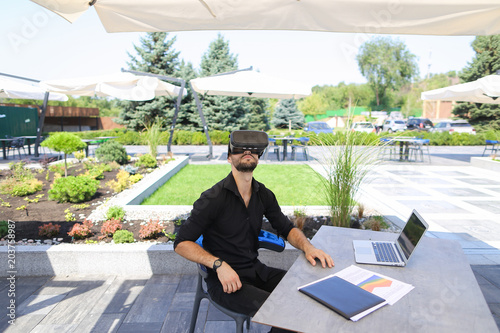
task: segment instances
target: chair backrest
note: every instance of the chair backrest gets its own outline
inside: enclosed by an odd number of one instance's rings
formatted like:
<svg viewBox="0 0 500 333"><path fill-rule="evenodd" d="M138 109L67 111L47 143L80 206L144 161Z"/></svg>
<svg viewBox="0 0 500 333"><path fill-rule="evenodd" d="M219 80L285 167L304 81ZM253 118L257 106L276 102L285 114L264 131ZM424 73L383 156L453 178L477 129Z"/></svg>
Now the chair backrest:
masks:
<svg viewBox="0 0 500 333"><path fill-rule="evenodd" d="M310 138L308 137L301 137L297 140L299 141L303 144L306 145L307 145L307 144L310 140Z"/></svg>
<svg viewBox="0 0 500 333"><path fill-rule="evenodd" d="M486 144L498 144L499 142L500 141L494 140L485 140Z"/></svg>
<svg viewBox="0 0 500 333"><path fill-rule="evenodd" d="M11 148L20 148L24 147L24 144L25 138L21 137L19 138L17 138L11 142Z"/></svg>

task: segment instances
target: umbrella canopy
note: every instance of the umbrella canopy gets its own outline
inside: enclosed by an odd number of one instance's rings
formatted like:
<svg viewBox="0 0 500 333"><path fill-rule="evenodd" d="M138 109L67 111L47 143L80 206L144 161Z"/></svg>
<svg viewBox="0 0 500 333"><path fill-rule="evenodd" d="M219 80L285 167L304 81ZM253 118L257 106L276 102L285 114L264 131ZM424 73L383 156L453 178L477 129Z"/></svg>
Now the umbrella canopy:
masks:
<svg viewBox="0 0 500 333"><path fill-rule="evenodd" d="M139 101L151 100L157 96L178 96L181 88L171 84L149 76L141 76L128 73L117 73L114 74L90 77L86 77L56 80L41 81L40 85L49 91L72 95L86 96L113 97L126 100Z"/></svg>
<svg viewBox="0 0 500 333"><path fill-rule="evenodd" d="M496 0L407 0L403 1L383 0L256 0L252 1L238 0L143 0L30 0L73 22L93 4L107 32L151 31L235 30L291 30L402 34L451 35L491 35L500 33L500 2Z"/></svg>
<svg viewBox="0 0 500 333"><path fill-rule="evenodd" d="M22 83L12 80L0 78L0 98L14 98L25 99L44 100L45 94L47 90L43 89L39 87L26 84ZM55 93L49 93L49 100L56 101L66 101L69 99L66 95Z"/></svg>
<svg viewBox="0 0 500 333"><path fill-rule="evenodd" d="M500 104L500 75L490 75L477 80L462 84L455 85L443 88L422 92L421 97L422 100L438 100L457 101L481 103Z"/></svg>
<svg viewBox="0 0 500 333"><path fill-rule="evenodd" d="M270 76L257 72L249 70L194 79L190 81L193 88L197 93L212 95L235 96L285 99L294 98L296 99L306 97L312 94L311 87L302 83L290 81Z"/></svg>

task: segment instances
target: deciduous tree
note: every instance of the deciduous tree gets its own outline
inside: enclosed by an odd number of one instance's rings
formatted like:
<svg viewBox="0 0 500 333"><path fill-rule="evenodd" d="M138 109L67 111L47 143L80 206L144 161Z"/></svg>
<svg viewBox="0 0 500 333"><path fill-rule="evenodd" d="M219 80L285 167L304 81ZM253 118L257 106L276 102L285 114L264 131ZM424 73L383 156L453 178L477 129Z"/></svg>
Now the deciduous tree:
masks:
<svg viewBox="0 0 500 333"><path fill-rule="evenodd" d="M418 67L415 59L415 55L411 54L404 43L398 40L394 41L388 37L381 37L370 40L362 45L357 56L358 65L362 74L367 80L375 95L375 106L383 105L387 107L390 101L387 98L390 91L396 90L405 85L410 83L413 78L418 76Z"/></svg>

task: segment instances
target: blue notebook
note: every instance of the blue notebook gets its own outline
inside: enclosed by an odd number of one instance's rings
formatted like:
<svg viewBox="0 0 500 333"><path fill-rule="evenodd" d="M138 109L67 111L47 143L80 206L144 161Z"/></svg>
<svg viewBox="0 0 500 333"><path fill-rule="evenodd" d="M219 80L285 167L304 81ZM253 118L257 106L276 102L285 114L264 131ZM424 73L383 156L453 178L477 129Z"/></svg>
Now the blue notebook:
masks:
<svg viewBox="0 0 500 333"><path fill-rule="evenodd" d="M384 299L345 280L336 276L333 276L298 288L298 290L331 309L347 319L350 319L358 314L367 310L385 301Z"/></svg>

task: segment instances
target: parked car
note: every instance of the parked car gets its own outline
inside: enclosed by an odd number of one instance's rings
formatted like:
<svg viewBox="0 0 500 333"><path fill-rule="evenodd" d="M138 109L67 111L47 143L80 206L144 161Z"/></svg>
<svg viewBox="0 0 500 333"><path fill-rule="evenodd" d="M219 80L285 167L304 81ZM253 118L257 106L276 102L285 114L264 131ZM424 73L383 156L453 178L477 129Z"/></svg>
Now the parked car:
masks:
<svg viewBox="0 0 500 333"><path fill-rule="evenodd" d="M427 118L409 118L406 123L408 131L409 130L426 131L430 131L434 126L432 122Z"/></svg>
<svg viewBox="0 0 500 333"><path fill-rule="evenodd" d="M404 121L402 120L389 119L384 122L382 130L391 133L399 131L404 131L408 128L407 127Z"/></svg>
<svg viewBox="0 0 500 333"><path fill-rule="evenodd" d="M306 131L311 131L317 134L320 133L333 133L333 128L329 127L327 123L322 121L312 121L308 123L304 129Z"/></svg>
<svg viewBox="0 0 500 333"><path fill-rule="evenodd" d="M471 125L465 120L455 120L453 121L444 121L437 124L436 124L432 130L432 132L440 132L459 133L468 133L474 135L476 134L476 132L472 125Z"/></svg>
<svg viewBox="0 0 500 333"><path fill-rule="evenodd" d="M351 129L352 131L370 133L376 133L376 129L374 125L372 123L368 122L356 122L352 124Z"/></svg>

